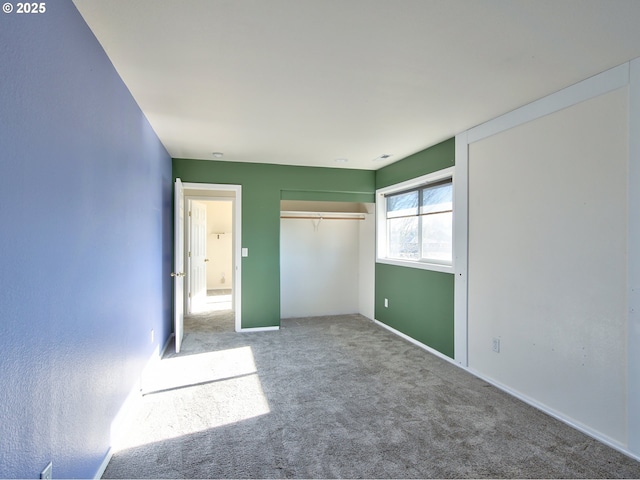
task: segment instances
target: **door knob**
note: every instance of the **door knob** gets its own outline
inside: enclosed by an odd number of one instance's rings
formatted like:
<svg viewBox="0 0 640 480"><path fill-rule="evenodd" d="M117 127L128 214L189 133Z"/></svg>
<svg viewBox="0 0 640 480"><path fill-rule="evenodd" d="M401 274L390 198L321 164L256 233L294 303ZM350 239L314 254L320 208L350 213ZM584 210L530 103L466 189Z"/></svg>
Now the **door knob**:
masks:
<svg viewBox="0 0 640 480"><path fill-rule="evenodd" d="M186 275L184 272L180 272L178 273L172 272L171 275L173 277L182 277Z"/></svg>
<svg viewBox="0 0 640 480"><path fill-rule="evenodd" d="M209 262L209 260L210 259L206 258L205 257L204 262Z"/></svg>

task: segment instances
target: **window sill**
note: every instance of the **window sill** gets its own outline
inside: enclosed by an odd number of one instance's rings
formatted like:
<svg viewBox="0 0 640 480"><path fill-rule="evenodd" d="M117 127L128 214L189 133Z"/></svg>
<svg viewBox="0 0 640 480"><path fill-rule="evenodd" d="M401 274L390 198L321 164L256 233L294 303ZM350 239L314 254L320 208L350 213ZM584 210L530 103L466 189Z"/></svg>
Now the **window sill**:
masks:
<svg viewBox="0 0 640 480"><path fill-rule="evenodd" d="M413 268L452 274L454 273L454 269L453 265L448 265L432 263L412 261L394 259L384 258L376 258L377 263L399 266L404 267Z"/></svg>

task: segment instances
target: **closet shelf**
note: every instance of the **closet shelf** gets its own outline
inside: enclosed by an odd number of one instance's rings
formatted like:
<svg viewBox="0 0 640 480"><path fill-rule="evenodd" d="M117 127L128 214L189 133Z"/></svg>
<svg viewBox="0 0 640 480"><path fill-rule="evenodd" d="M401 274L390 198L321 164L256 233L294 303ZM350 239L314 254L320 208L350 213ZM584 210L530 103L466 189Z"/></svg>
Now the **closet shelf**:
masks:
<svg viewBox="0 0 640 480"><path fill-rule="evenodd" d="M300 219L323 220L363 220L366 218L364 213L348 212L316 212L286 211L281 211L280 218L289 219Z"/></svg>

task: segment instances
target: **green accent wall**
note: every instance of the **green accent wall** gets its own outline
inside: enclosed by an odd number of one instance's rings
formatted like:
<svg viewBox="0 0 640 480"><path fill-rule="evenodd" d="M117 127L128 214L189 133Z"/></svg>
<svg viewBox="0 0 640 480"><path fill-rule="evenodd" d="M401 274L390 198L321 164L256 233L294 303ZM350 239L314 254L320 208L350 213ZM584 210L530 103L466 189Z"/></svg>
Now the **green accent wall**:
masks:
<svg viewBox="0 0 640 480"><path fill-rule="evenodd" d="M376 189L382 188L415 178L440 170L451 167L455 165L455 138L450 139L414 154L399 161L391 164L381 169L376 172Z"/></svg>
<svg viewBox="0 0 640 480"><path fill-rule="evenodd" d="M288 200L313 201L355 202L358 203L374 203L375 197L375 193L362 193L340 192L319 192L295 190L283 190L281 194L281 200Z"/></svg>
<svg viewBox="0 0 640 480"><path fill-rule="evenodd" d="M454 325L453 316L454 294L454 274L376 263L375 272L376 279L375 310L376 319L381 322L452 358L454 354ZM388 308L384 307L384 298L388 299Z"/></svg>
<svg viewBox="0 0 640 480"><path fill-rule="evenodd" d="M280 198L300 200L317 199L329 201L373 202L375 187L375 171L249 163L180 159L173 159L173 178L180 178L183 182L194 183L233 184L242 186L242 247L249 248L249 256L242 259L242 328L280 326L280 248L279 244L280 228Z"/></svg>
<svg viewBox="0 0 640 480"><path fill-rule="evenodd" d="M452 358L454 357L454 274L376 263L375 272L375 319ZM455 162L455 140L453 138L376 171L376 188L382 188L440 170L454 166ZM389 299L388 308L384 307L384 298Z"/></svg>
<svg viewBox="0 0 640 480"><path fill-rule="evenodd" d="M450 139L376 171L232 162L180 159L173 159L173 177L188 183L242 184L242 246L249 249L249 257L242 259L242 328L279 326L280 322L280 200L306 200L374 202L375 189L385 187L453 166L455 162L455 139ZM377 263L375 269L375 318L389 326L450 357L454 358L454 325L453 314L454 276L450 274ZM384 298L389 298L389 308L384 307Z"/></svg>

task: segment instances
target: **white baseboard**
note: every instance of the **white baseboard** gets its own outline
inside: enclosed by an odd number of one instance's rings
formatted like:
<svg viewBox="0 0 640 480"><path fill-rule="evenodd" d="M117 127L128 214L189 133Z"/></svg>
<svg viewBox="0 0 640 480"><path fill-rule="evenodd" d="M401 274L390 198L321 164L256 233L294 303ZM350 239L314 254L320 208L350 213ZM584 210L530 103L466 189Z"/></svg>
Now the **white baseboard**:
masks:
<svg viewBox="0 0 640 480"><path fill-rule="evenodd" d="M110 447L102 462L93 478L95 479L93 480L100 480L102 477L113 455L113 449Z"/></svg>
<svg viewBox="0 0 640 480"><path fill-rule="evenodd" d="M142 397L145 372L156 364L164 355L172 342L174 336L172 333L167 340L161 352L157 347L144 366L141 373L139 380L135 382L126 398L111 423L110 440L110 447L94 477L96 479L100 479L104 473L113 455L127 434L133 417L139 408Z"/></svg>
<svg viewBox="0 0 640 480"><path fill-rule="evenodd" d="M570 418L539 402L532 398L525 395L470 368L455 364L460 368L512 396L537 409L577 430L614 449L640 462L640 456L630 451L621 443L604 435L597 431Z"/></svg>
<svg viewBox="0 0 640 480"><path fill-rule="evenodd" d="M136 381L134 385L111 423L110 436L110 445L108 450L93 479L100 479L104 473L110 460L127 433L134 415L140 404L142 397L140 389L140 381Z"/></svg>
<svg viewBox="0 0 640 480"><path fill-rule="evenodd" d="M167 350L175 336L176 335L172 333L167 340L161 352L160 353L159 358L163 358Z"/></svg>
<svg viewBox="0 0 640 480"><path fill-rule="evenodd" d="M447 361L457 366L459 366L453 359L430 347L403 333L384 323L374 319L373 321L380 326L390 331L396 335L410 342L434 355Z"/></svg>
<svg viewBox="0 0 640 480"><path fill-rule="evenodd" d="M434 349L395 329L375 319L375 323L432 354L447 361L453 365L488 383L510 395L539 410L583 433L608 446L636 460L640 461L640 456L630 451L622 444L569 418L545 405L514 390L470 368L461 365L449 357Z"/></svg>
<svg viewBox="0 0 640 480"><path fill-rule="evenodd" d="M246 328L242 328L237 332L252 332L271 331L276 331L280 329L280 327L278 326L272 326L270 327L260 327Z"/></svg>
<svg viewBox="0 0 640 480"><path fill-rule="evenodd" d="M127 396L111 424L111 441L110 448L116 451L128 432L132 420L140 405L142 399L141 384L140 380L137 380Z"/></svg>

